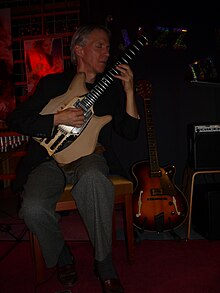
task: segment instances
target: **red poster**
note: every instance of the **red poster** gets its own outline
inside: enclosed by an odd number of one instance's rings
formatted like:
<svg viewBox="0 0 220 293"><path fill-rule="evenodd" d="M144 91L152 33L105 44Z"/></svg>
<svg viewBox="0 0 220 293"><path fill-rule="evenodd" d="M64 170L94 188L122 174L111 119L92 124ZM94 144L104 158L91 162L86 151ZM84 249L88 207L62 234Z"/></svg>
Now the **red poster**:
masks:
<svg viewBox="0 0 220 293"><path fill-rule="evenodd" d="M64 68L63 60L62 39L52 38L44 38L46 39L41 39L24 41L25 58L27 78L27 82L28 94L33 93L38 82L42 77L49 74L54 73L63 72Z"/></svg>
<svg viewBox="0 0 220 293"><path fill-rule="evenodd" d="M14 109L15 105L14 85L13 80L13 60L12 49L11 28L11 24L10 9L0 9L0 128L5 128L5 121L9 113Z"/></svg>

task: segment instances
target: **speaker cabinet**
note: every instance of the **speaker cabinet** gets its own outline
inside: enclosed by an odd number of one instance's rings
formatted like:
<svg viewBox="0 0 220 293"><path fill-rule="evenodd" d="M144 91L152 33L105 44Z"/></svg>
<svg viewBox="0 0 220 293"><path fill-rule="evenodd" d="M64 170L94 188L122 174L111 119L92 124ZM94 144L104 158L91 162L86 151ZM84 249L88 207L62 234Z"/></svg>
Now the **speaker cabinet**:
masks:
<svg viewBox="0 0 220 293"><path fill-rule="evenodd" d="M220 240L220 228L219 230L220 222L220 184L199 184L196 186L195 184L195 189L193 197L192 223L194 230L205 238L209 240Z"/></svg>
<svg viewBox="0 0 220 293"><path fill-rule="evenodd" d="M211 170L220 169L220 124L192 124L188 126L188 157L189 163L192 168L196 170Z"/></svg>

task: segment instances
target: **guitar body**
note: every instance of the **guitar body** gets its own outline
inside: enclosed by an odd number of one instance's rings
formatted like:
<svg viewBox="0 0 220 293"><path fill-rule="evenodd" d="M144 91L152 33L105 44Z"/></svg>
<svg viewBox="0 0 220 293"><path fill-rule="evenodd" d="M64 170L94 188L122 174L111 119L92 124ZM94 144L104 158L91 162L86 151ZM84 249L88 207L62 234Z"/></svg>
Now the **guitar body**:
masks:
<svg viewBox="0 0 220 293"><path fill-rule="evenodd" d="M160 168L160 172L156 176L152 176L148 161L142 161L133 165L132 170L132 174L135 178L136 184L133 195L133 212L134 226L144 231L157 232L171 231L183 224L186 219L188 211L188 203L185 197L179 189L174 184L175 166L167 166L163 168Z"/></svg>
<svg viewBox="0 0 220 293"><path fill-rule="evenodd" d="M91 154L94 150L97 144L98 136L100 131L104 125L111 121L112 117L108 115L100 117L93 115L93 107L90 107L88 111L92 113L89 121L85 125L80 135L76 135L71 143L67 146L61 150L57 151L58 147L63 143L60 138L63 134L63 128L57 131L53 138L49 139L45 139L35 138L43 147L45 147L49 155L54 157L54 158L60 165L64 165L76 160L81 157L87 155ZM88 91L85 86L85 77L84 73L77 73L74 77L68 89L64 94L53 99L45 106L41 112L42 115L54 113L70 107L74 107L77 102L83 100L84 96ZM53 148L53 145L57 142L55 141L59 141L59 144L57 144L57 148ZM66 138L68 132L64 138L63 136L63 142ZM63 125L64 129L69 127L64 126Z"/></svg>
<svg viewBox="0 0 220 293"><path fill-rule="evenodd" d="M95 149L100 131L102 127L110 121L111 121L112 117L109 115L104 116L100 117L93 115L93 116L84 130L81 134L79 138L78 136L69 146L55 154L53 156L58 163L62 165L63 164L67 164L78 159L78 158L91 154Z"/></svg>
<svg viewBox="0 0 220 293"><path fill-rule="evenodd" d="M41 115L52 114L58 112L64 109L69 107L73 107L74 104L78 98L85 96L88 92L88 91L85 84L85 74L81 72L80 72L76 74L75 75L69 86L67 90L64 94L58 96L50 100L48 104L44 107L40 113Z"/></svg>
<svg viewBox="0 0 220 293"><path fill-rule="evenodd" d="M132 174L136 182L136 186L133 195L133 218L134 226L145 231L158 232L171 231L183 224L187 217L188 213L188 203L184 195L177 187L174 183L174 177L176 170L174 166L168 166L161 168L159 164L158 159L156 136L153 121L151 105L152 85L148 80L139 80L137 87L138 94L143 97L144 101L146 123L146 127L148 143L149 161L141 161L134 164L131 169Z"/></svg>

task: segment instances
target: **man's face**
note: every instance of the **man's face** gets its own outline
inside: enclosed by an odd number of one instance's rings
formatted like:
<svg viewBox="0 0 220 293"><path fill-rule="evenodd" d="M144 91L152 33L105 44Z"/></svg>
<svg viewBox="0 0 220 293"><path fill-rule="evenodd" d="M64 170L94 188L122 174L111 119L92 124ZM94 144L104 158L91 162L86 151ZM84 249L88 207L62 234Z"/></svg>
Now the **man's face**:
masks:
<svg viewBox="0 0 220 293"><path fill-rule="evenodd" d="M97 74L98 73L102 73L105 69L109 56L109 48L110 50L109 38L108 34L104 31L100 29L96 29L89 35L85 46L81 48L80 59L81 57L82 64L84 68L91 73Z"/></svg>

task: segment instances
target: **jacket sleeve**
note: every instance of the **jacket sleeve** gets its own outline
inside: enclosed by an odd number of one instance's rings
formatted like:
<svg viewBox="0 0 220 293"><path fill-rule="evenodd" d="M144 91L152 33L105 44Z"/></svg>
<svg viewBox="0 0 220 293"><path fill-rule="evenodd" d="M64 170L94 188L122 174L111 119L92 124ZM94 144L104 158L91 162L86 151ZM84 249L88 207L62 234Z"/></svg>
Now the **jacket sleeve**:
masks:
<svg viewBox="0 0 220 293"><path fill-rule="evenodd" d="M125 113L122 120L117 121L117 123L115 123L115 127L114 128L117 134L121 135L120 136L129 140L135 140L138 134L140 122L140 119L138 119L134 118L126 113Z"/></svg>
<svg viewBox="0 0 220 293"><path fill-rule="evenodd" d="M46 77L40 80L37 86L35 93L25 101L19 104L11 114L8 119L7 122L9 129L26 135L40 137L44 138L45 137L51 137L53 129L53 124L54 114L43 115L39 114L41 111L47 104L52 97L47 85L48 83L48 78Z"/></svg>
<svg viewBox="0 0 220 293"><path fill-rule="evenodd" d="M114 116L113 117L113 126L116 133L122 137L127 139L130 140L135 140L138 134L140 122L140 119L137 119L129 115L125 110L125 99L126 99L124 91L123 91L120 83L116 88L116 96L120 97L120 105L117 106L117 110ZM119 103L119 98L118 101Z"/></svg>

